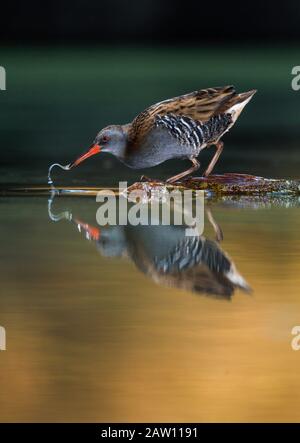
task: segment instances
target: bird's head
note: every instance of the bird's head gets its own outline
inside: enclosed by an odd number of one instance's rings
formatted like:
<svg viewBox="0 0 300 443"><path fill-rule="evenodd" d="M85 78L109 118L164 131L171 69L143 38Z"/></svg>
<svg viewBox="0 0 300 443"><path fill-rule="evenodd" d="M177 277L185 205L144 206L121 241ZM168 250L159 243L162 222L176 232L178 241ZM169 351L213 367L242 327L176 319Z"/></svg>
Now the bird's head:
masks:
<svg viewBox="0 0 300 443"><path fill-rule="evenodd" d="M112 125L104 128L98 133L93 143L90 148L69 165L69 168L75 167L81 163L88 158L92 156L101 152L109 152L117 157L123 157L125 153L127 137L126 133L120 125Z"/></svg>

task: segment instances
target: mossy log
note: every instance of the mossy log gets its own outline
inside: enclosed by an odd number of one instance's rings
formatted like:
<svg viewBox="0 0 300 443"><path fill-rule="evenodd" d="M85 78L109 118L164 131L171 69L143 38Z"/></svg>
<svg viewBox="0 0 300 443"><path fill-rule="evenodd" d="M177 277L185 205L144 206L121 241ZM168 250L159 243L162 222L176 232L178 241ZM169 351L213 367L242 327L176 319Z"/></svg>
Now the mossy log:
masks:
<svg viewBox="0 0 300 443"><path fill-rule="evenodd" d="M293 179L270 179L252 175L233 173L228 173L220 175L211 175L207 177L189 177L181 181L174 184L165 183L160 181L146 178L140 182L136 182L127 189L127 193L136 190L141 190L145 192L149 192L161 189L172 189L177 188L181 189L202 190L215 195L266 195L270 194L291 195L300 195L300 180Z"/></svg>

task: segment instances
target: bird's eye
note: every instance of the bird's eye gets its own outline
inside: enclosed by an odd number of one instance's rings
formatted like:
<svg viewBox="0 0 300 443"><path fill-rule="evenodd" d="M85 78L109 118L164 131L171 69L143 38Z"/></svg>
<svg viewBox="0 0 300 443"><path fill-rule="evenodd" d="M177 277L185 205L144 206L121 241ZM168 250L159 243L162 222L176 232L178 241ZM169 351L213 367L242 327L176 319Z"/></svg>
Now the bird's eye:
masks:
<svg viewBox="0 0 300 443"><path fill-rule="evenodd" d="M109 136L107 135L103 135L101 139L102 143L105 143L109 141Z"/></svg>

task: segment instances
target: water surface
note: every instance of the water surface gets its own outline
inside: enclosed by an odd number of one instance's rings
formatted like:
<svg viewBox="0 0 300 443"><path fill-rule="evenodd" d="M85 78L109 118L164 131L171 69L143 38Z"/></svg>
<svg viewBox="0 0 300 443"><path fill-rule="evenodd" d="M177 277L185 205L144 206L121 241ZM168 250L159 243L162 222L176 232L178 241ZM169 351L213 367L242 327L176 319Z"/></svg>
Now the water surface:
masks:
<svg viewBox="0 0 300 443"><path fill-rule="evenodd" d="M1 392L0 393L1 421L300 421L300 354L291 348L291 329L300 323L300 255L298 199L250 202L244 199L207 202L206 207L222 230L224 238L220 243L206 214L205 229L202 239L202 261L179 266L188 253L179 227L99 227L94 219L98 205L93 197L60 196L52 203L50 217L48 213L48 195L26 195L1 196L1 325L5 327L7 336L7 350L0 353ZM227 266L233 266L252 291L246 290L229 282L222 273Z"/></svg>

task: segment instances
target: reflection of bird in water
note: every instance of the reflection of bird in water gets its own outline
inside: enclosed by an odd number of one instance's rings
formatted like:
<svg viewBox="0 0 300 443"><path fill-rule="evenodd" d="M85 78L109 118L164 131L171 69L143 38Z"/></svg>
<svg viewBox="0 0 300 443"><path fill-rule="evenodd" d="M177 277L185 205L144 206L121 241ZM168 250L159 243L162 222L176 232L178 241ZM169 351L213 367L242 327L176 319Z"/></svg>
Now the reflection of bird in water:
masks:
<svg viewBox="0 0 300 443"><path fill-rule="evenodd" d="M148 229L141 229L139 233L132 229L126 230L126 243L127 253L139 269L158 283L166 286L179 288L197 293L203 293L207 295L230 299L237 287L248 292L250 288L244 279L238 272L233 262L221 248L217 242L201 236L186 237L183 230L177 230L175 226L171 227L172 231L166 231L165 225Z"/></svg>
<svg viewBox="0 0 300 443"><path fill-rule="evenodd" d="M186 236L185 226L129 226L109 226L101 229L84 222L77 217L72 216L67 211L55 216L51 211L51 205L49 215L56 221L61 218L67 219L75 224L80 231L85 233L86 239L94 241L100 254L107 257L120 257L125 256L131 259L139 270L153 279L156 283L170 287L174 287L197 293L228 299L233 295L235 289L239 288L247 292L251 289L237 270L233 262L217 243L222 237L222 231L215 221L209 209L207 211L208 218L216 233L217 241L209 239L203 236Z"/></svg>
<svg viewBox="0 0 300 443"><path fill-rule="evenodd" d="M178 287L195 292L203 292L209 294L214 294L226 297L230 297L233 293L235 287L246 289L247 285L245 281L237 272L232 262L216 243L201 236L202 237L187 237L172 250L167 257L160 259L155 259L152 268L153 276L157 275L157 281L166 285Z"/></svg>

